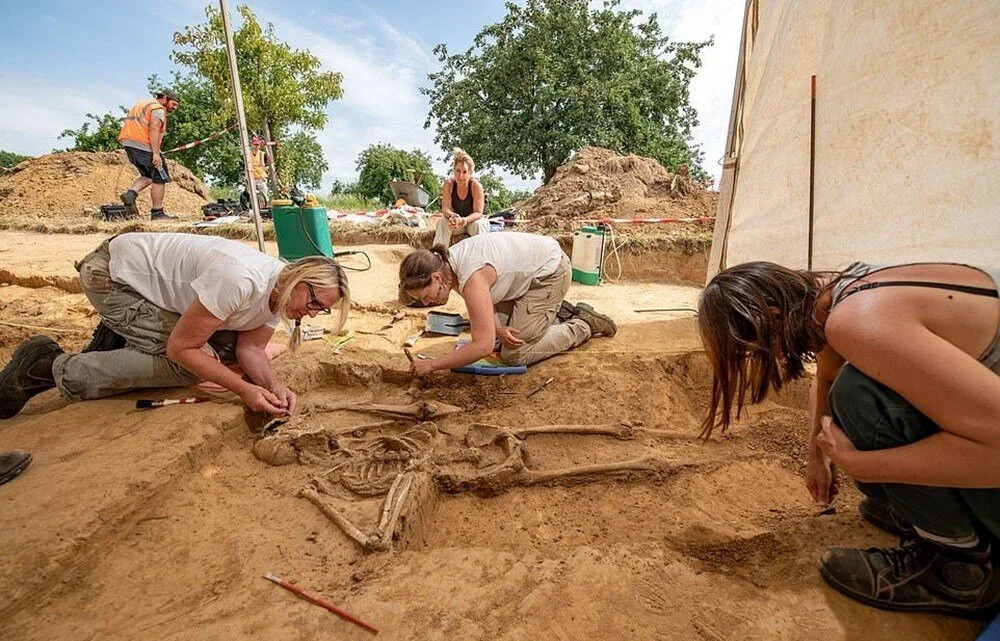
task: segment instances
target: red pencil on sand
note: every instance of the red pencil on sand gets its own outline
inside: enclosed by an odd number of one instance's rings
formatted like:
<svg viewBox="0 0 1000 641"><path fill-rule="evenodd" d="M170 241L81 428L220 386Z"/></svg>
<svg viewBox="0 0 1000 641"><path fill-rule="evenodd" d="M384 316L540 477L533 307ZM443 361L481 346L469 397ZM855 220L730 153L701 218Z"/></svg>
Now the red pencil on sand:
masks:
<svg viewBox="0 0 1000 641"><path fill-rule="evenodd" d="M206 402L211 399L203 397L192 397L183 399L162 399L158 400L144 399L137 400L135 405L136 409L148 409L177 404L188 404Z"/></svg>
<svg viewBox="0 0 1000 641"><path fill-rule="evenodd" d="M264 578L275 583L314 604L324 608L333 613L359 626L368 630L374 634L378 634L379 630L373 626L363 621L344 611L323 599L308 592L278 577L272 573L268 572Z"/></svg>

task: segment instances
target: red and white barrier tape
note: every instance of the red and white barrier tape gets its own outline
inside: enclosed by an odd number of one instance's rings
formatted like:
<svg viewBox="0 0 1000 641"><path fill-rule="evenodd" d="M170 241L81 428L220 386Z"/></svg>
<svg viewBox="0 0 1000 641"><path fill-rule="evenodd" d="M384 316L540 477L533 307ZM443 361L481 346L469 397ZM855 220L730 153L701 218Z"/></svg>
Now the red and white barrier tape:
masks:
<svg viewBox="0 0 1000 641"><path fill-rule="evenodd" d="M647 224L709 222L715 220L714 217L675 217L671 218L617 218L587 219L575 220L572 222L594 224L600 223L609 224ZM507 224L533 224L537 222L537 219L526 219L522 220L514 219L500 219Z"/></svg>
<svg viewBox="0 0 1000 641"><path fill-rule="evenodd" d="M165 154L190 149L205 143L219 137L220 136L235 128L238 125L234 124L221 131L214 132L204 139L191 142L163 152L161 153Z"/></svg>

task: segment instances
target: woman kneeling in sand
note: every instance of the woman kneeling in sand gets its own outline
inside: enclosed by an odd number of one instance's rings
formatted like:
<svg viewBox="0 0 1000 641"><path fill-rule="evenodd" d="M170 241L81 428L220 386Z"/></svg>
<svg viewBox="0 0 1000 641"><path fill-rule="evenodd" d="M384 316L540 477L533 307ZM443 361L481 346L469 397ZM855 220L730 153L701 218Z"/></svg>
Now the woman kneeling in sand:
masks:
<svg viewBox="0 0 1000 641"><path fill-rule="evenodd" d="M401 298L420 301L424 306L446 304L453 289L465 300L471 325L472 341L445 356L413 363L410 371L417 375L469 365L493 352L496 339L502 340L501 359L509 365L528 365L576 347L594 336L613 336L618 329L614 321L585 304L573 306L563 301L571 282L570 261L555 239L539 235L514 232L502 232L475 236L462 241L450 249L438 244L430 250L417 250L408 255L400 265L399 284ZM495 312L508 318L504 325ZM562 323L557 316L567 318Z"/></svg>
<svg viewBox="0 0 1000 641"><path fill-rule="evenodd" d="M343 325L351 304L345 270L335 261L325 257L309 257L287 264L235 241L215 237L169 233L127 233L108 240L77 264L82 289L102 318L92 342L81 354L64 353L53 339L37 335L21 344L0 376L0 419L15 416L32 396L56 386L64 396L80 400L99 398L139 388L189 386L205 379L238 394L251 409L277 414L294 412L296 396L275 377L264 349L280 320L297 322L291 345L294 350L300 341L299 319L339 308L339 326ZM224 364L237 362L252 382L248 382Z"/></svg>
<svg viewBox="0 0 1000 641"><path fill-rule="evenodd" d="M726 430L733 418L734 398L738 418L746 393L752 403L763 401L768 391L803 375L803 362L817 361L817 374L812 385L807 484L815 499L825 503L837 492L834 464L854 479L865 495L859 510L871 522L902 537L899 547L862 549L832 548L820 560L820 573L836 590L876 608L984 616L1000 607L1000 577L991 560L991 545L1000 535L1000 361L1000 306L996 294L1000 271L955 264L915 264L876 268L856 262L843 272L796 271L760 261L730 268L713 277L699 303L699 328L714 371L711 410L704 426L707 436L716 425Z"/></svg>

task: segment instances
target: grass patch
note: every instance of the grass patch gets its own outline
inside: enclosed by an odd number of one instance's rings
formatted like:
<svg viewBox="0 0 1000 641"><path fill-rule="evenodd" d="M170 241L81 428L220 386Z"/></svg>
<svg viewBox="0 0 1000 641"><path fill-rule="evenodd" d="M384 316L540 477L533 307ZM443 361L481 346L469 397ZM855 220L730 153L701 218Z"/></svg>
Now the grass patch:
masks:
<svg viewBox="0 0 1000 641"><path fill-rule="evenodd" d="M371 211L376 211L384 207L377 200L351 193L344 193L318 197L319 202L329 210L332 210L349 213L355 213Z"/></svg>

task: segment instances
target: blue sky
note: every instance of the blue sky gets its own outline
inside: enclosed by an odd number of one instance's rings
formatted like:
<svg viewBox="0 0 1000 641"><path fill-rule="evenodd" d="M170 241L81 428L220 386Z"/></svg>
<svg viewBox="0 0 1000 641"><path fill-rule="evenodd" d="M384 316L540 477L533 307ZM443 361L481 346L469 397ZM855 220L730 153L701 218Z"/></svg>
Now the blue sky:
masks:
<svg viewBox="0 0 1000 641"><path fill-rule="evenodd" d="M259 19L274 23L278 37L297 48L310 50L329 69L344 73L344 97L328 105L329 124L318 134L330 169L324 177L324 190L336 179L350 181L355 178L354 162L359 152L373 142L387 142L406 149L420 148L431 155L440 174L446 172L445 152L433 143L434 131L423 127L428 105L418 88L427 84L426 74L438 67L431 49L443 41L452 51L465 50L481 27L501 19L506 12L501 0L445 1L441 0L285 1L262 0L249 2ZM72 2L63 0L15 1L5 3L5 37L0 40L0 149L36 156L68 143L56 139L63 129L79 126L87 112L102 113L145 97L146 78L153 72L165 77L174 67L169 58L173 33L192 23L203 22L206 2L198 0ZM675 40L700 40L714 34L716 44L702 56L704 64L692 86L692 100L701 121L694 136L705 152L705 168L717 178L725 141L744 0L623 0L622 7L658 13L664 32ZM511 188L531 188L539 183L500 173ZM231 0L234 21L240 19Z"/></svg>

